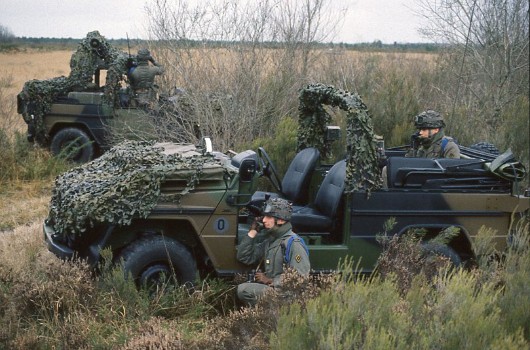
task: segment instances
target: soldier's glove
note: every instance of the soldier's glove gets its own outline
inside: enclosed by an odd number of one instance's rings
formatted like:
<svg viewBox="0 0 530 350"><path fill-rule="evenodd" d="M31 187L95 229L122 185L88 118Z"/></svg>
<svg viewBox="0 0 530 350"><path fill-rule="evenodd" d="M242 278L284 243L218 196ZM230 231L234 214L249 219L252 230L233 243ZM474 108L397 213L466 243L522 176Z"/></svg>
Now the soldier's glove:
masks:
<svg viewBox="0 0 530 350"><path fill-rule="evenodd" d="M260 217L256 217L251 224L250 229L253 230L259 231L261 228L262 224L261 222L262 218Z"/></svg>

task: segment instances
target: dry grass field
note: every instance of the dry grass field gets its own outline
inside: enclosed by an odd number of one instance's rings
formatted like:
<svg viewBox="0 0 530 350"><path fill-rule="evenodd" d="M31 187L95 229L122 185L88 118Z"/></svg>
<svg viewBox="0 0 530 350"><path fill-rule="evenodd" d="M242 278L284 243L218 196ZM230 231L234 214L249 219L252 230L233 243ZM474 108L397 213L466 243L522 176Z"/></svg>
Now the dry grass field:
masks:
<svg viewBox="0 0 530 350"><path fill-rule="evenodd" d="M16 96L21 90L25 82L32 79L46 79L69 74L70 69L69 62L72 51L36 51L0 53L0 80L2 81L3 91L5 101L11 101L16 107ZM52 184L50 179L39 181L17 181L9 183L0 183L0 231L11 229L20 225L25 225L35 221L40 223L47 213ZM10 115L2 116L4 120L0 120L0 126L8 133L16 131L25 132L26 126L21 116L16 113L16 108L10 108Z"/></svg>
<svg viewBox="0 0 530 350"><path fill-rule="evenodd" d="M68 50L60 51L47 51L32 50L24 52L20 52L0 53L0 78L7 84L5 91L7 98L16 101L16 95L21 91L23 86L26 81L34 79L47 79L62 76L67 76L70 71L69 63L72 52ZM15 123L16 129L23 130L25 125L21 117L17 115L15 110L13 115L7 117L7 119Z"/></svg>

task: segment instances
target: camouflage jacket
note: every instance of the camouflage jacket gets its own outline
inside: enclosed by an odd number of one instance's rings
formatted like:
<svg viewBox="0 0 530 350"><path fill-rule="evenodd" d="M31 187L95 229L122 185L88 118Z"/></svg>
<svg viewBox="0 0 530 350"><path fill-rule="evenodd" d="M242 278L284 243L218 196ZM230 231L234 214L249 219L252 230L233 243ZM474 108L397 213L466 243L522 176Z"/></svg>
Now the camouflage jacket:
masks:
<svg viewBox="0 0 530 350"><path fill-rule="evenodd" d="M238 247L237 256L238 260L248 265L260 263L260 267L264 269L266 276L273 279L273 287L281 287L281 277L284 271L284 248L290 236L294 235L291 229L291 224L287 223L275 229L271 229L268 233L268 238L260 243L255 238L251 238L246 234ZM310 271L310 263L308 255L304 247L300 241L295 239L292 244L290 251L289 261L288 265L294 268L302 275L307 276Z"/></svg>
<svg viewBox="0 0 530 350"><path fill-rule="evenodd" d="M458 146L451 137L445 136L443 130L441 130L436 134L434 135L432 140L433 141L421 144L417 149L410 150L406 155L410 157L431 158L460 158L460 150Z"/></svg>
<svg viewBox="0 0 530 350"><path fill-rule="evenodd" d="M128 75L129 75L130 82L132 87L135 92L138 92L138 90L148 90L153 87L154 79L156 75L161 75L164 71L161 67L155 66L150 66L145 64L141 64L136 67L131 69Z"/></svg>

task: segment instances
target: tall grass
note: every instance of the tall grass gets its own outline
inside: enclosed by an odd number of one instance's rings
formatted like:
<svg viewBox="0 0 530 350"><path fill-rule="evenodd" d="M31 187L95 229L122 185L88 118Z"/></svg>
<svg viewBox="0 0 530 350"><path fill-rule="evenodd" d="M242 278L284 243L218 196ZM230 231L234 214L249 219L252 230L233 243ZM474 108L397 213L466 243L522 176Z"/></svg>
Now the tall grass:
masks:
<svg viewBox="0 0 530 350"><path fill-rule="evenodd" d="M407 349L435 348L440 349L526 349L530 340L530 302L528 281L530 277L530 255L528 225L527 221L518 228L512 243L501 259L493 260L490 242L494 232L485 228L481 230L477 246L485 248L476 268L470 270L442 268L435 278L428 278L422 273L416 274L405 290L395 274L355 278L351 263L345 262L342 267L344 273L304 279L294 272L287 273L283 290L278 294L268 294L253 308L240 308L235 301L235 286L243 277L230 281L206 280L192 288L167 288L154 295L137 289L132 281L125 277L122 270L107 263L102 264L99 274L95 276L83 262L63 262L48 252L42 243L42 234L38 223L2 234L0 238L0 321L3 327L0 333L0 349L81 349L104 348L131 349L159 348L168 349L285 349L293 348L318 349L384 348ZM107 262L112 258L105 252Z"/></svg>

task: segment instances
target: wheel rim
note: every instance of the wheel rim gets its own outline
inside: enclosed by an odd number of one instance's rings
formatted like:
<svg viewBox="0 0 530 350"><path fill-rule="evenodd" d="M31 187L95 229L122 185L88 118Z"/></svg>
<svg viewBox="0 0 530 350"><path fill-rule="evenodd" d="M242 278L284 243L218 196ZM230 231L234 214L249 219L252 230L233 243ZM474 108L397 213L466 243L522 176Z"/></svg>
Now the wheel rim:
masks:
<svg viewBox="0 0 530 350"><path fill-rule="evenodd" d="M61 146L61 153L64 153L67 159L74 161L78 161L81 157L83 150L84 146L83 143L76 139L77 140L68 141L64 142Z"/></svg>
<svg viewBox="0 0 530 350"><path fill-rule="evenodd" d="M159 263L149 266L143 270L139 278L139 282L141 286L145 286L149 288L165 284L174 278L172 269L166 264Z"/></svg>

